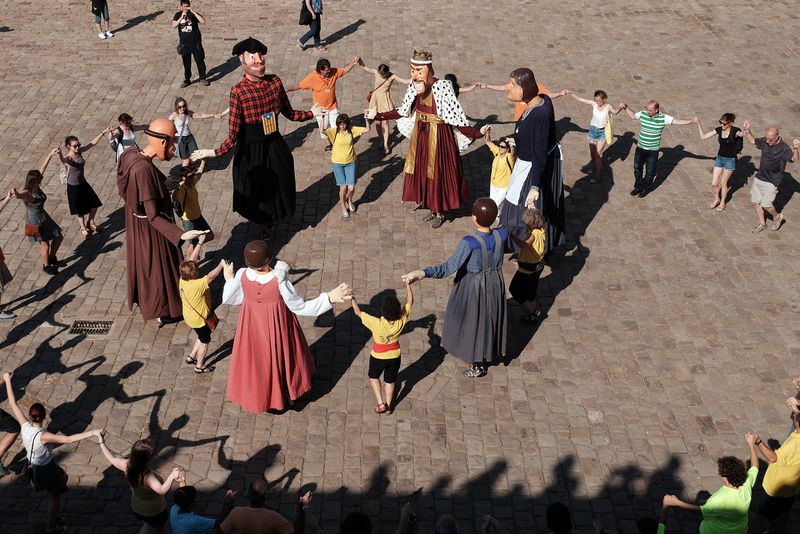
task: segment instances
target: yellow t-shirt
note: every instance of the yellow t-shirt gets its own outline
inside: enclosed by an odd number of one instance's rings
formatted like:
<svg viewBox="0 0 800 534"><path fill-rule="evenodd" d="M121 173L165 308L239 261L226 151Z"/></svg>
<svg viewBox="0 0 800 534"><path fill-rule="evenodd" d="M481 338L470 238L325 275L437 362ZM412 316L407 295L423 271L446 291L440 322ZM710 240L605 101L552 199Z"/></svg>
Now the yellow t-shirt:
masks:
<svg viewBox="0 0 800 534"><path fill-rule="evenodd" d="M487 144L494 156L492 165L491 178L490 182L492 186L503 189L507 189L516 158L509 149L504 155L500 155L500 148L493 143Z"/></svg>
<svg viewBox="0 0 800 534"><path fill-rule="evenodd" d="M187 325L192 328L201 328L206 324L205 320L211 312L211 303L208 279L207 275L193 280L186 280L180 279L179 284L179 290L181 297L183 318Z"/></svg>
<svg viewBox="0 0 800 534"><path fill-rule="evenodd" d="M202 215L199 203L198 194L196 186L188 186L183 180L179 186L176 195L176 200L182 205L183 209L182 220L194 220L200 218Z"/></svg>
<svg viewBox="0 0 800 534"><path fill-rule="evenodd" d="M775 497L793 497L800 489L800 435L795 430L786 440L781 447L776 450L777 462L769 464L766 470L762 484L763 488L768 495Z"/></svg>
<svg viewBox="0 0 800 534"><path fill-rule="evenodd" d="M546 239L546 235L544 229L535 229L530 232L534 239L531 246L521 248L518 258L518 270L525 274L531 274L532 270L522 267L522 264L536 264L542 261L544 255Z"/></svg>
<svg viewBox="0 0 800 534"><path fill-rule="evenodd" d="M336 127L326 129L324 132L329 141L332 143L332 152L331 159L332 163L341 164L348 164L356 161L356 157L353 142L366 131L366 128L353 126L350 133L345 132L338 132Z"/></svg>
<svg viewBox="0 0 800 534"><path fill-rule="evenodd" d="M361 320L363 325L371 331L375 343L386 345L397 343L408 319L411 309L411 304L406 304L403 310L402 317L398 320L391 322L382 317L376 317L363 312L361 314ZM372 350L371 355L377 359L392 359L400 357L400 348L379 353Z"/></svg>

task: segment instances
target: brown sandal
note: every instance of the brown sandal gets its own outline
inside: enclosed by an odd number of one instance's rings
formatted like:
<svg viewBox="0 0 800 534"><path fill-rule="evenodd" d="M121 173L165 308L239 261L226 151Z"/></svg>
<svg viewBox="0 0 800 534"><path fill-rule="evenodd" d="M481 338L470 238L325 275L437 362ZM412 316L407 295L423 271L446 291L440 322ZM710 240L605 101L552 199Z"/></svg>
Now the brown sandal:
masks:
<svg viewBox="0 0 800 534"><path fill-rule="evenodd" d="M375 413L377 414L381 414L389 412L389 408L387 404L385 403L378 403L375 408Z"/></svg>

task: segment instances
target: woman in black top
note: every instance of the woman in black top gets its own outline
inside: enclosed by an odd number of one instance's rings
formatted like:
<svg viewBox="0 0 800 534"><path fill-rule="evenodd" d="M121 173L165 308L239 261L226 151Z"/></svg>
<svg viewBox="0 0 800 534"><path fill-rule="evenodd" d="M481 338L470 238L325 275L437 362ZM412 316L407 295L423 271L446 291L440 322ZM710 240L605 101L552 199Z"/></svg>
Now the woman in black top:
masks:
<svg viewBox="0 0 800 534"><path fill-rule="evenodd" d="M715 161L712 177L712 190L713 198L708 207L718 212L725 210L727 197L729 190L728 181L735 169L737 155L741 150L743 142L743 133L738 127L732 126L736 116L731 113L724 113L719 121L720 126L704 134L701 123L697 123L701 139L707 139L716 135L719 143L719 149Z"/></svg>

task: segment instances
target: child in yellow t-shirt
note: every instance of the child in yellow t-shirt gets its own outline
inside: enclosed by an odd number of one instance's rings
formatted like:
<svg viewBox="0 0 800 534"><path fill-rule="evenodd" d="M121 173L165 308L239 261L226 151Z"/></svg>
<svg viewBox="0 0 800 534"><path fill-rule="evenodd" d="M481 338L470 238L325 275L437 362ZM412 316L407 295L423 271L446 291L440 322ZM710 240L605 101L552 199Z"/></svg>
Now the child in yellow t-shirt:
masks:
<svg viewBox="0 0 800 534"><path fill-rule="evenodd" d="M202 245L214 239L214 234L209 225L202 215L196 186L204 170L206 160L202 160L198 169L194 171L191 166L184 166L180 168L180 175L181 181L173 194L173 201L176 211L179 215L185 231L196 230L206 231L206 233L190 241L188 245L187 256L188 260L197 261L200 255Z"/></svg>
<svg viewBox="0 0 800 534"><path fill-rule="evenodd" d="M341 113L336 120L336 127L324 130L324 134L332 146L332 154L331 158L334 177L339 188L339 200L343 219L349 218L351 213L356 211L353 201L356 177L356 156L354 148L354 141L369 129L369 123L364 128L352 126L350 116Z"/></svg>
<svg viewBox="0 0 800 534"><path fill-rule="evenodd" d="M521 248L518 259L518 268L509 286L509 291L514 299L524 307L526 311L525 321L534 322L539 318L540 314L536 297L540 277L544 266L542 261L544 256L546 241L546 235L545 231L546 223L539 209L531 208L525 210L523 214L523 220L530 231L529 237L524 241L513 234L509 233L510 238Z"/></svg>
<svg viewBox="0 0 800 534"><path fill-rule="evenodd" d="M413 294L410 284L406 283L407 303L402 308L398 299L393 295L385 297L381 304L381 317L376 317L362 312L355 298L350 301L355 314L361 319L363 325L369 329L373 336L373 346L370 357L368 374L373 391L377 400L375 412L379 414L384 413L389 414L393 413L393 404L396 378L400 367L400 346L398 340L408 319L413 302ZM385 401L382 394L380 379L382 373L385 384Z"/></svg>
<svg viewBox="0 0 800 534"><path fill-rule="evenodd" d="M199 374L213 372L214 366L205 366L205 359L211 338L211 329L205 320L214 314L211 306L210 283L221 273L225 266L225 260L221 260L218 266L213 269L207 276L200 277L198 264L191 260L180 263L179 293L181 297L183 318L187 325L195 331L198 337L190 354L185 360L187 364L195 364L195 373Z"/></svg>
<svg viewBox="0 0 800 534"><path fill-rule="evenodd" d="M495 201L498 208L498 217L508 188L510 179L516 160L516 149L512 138L506 137L501 137L495 145L491 138L491 127L487 127L485 131L485 143L494 156L492 164L492 168L490 182L490 198Z"/></svg>

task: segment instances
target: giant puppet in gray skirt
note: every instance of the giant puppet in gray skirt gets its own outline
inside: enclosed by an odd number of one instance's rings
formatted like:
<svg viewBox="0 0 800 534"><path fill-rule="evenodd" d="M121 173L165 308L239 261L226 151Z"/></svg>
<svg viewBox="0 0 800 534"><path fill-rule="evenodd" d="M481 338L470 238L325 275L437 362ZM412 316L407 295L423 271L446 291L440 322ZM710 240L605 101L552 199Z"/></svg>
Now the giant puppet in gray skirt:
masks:
<svg viewBox="0 0 800 534"><path fill-rule="evenodd" d="M476 234L462 238L455 251L445 263L409 273L402 278L411 282L427 278L442 278L456 274L446 311L441 344L447 351L470 365L464 372L465 376L473 378L486 375L489 363L503 357L506 349L507 329L507 315L504 278L502 270L503 254L511 249L508 234L504 228L489 228L497 216L497 207L493 200L484 197L476 200L472 210L472 219L477 230Z"/></svg>

